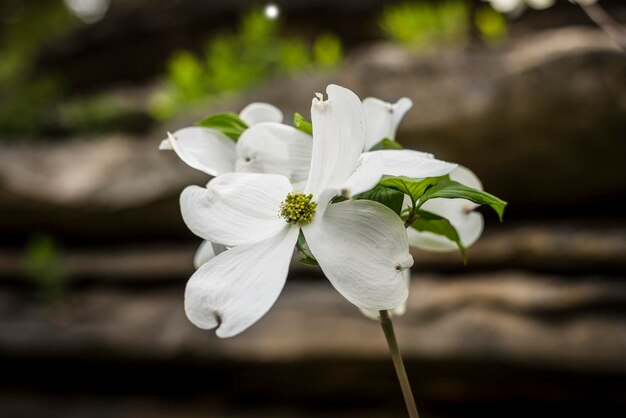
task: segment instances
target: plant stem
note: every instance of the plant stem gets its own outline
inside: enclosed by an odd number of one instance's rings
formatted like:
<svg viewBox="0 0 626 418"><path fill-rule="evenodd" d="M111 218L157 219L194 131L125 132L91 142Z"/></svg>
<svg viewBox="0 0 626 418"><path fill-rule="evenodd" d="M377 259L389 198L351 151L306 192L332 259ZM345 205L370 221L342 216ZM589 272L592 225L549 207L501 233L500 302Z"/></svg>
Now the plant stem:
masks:
<svg viewBox="0 0 626 418"><path fill-rule="evenodd" d="M412 225L417 219L418 217L414 210L410 209L408 217L404 224L405 229Z"/></svg>
<svg viewBox="0 0 626 418"><path fill-rule="evenodd" d="M399 349L394 330L393 325L389 316L388 311L384 310L379 311L381 325L386 338L389 350L400 385L407 409L410 418L419 418L419 416L413 396L410 384Z"/></svg>
<svg viewBox="0 0 626 418"><path fill-rule="evenodd" d="M578 4L593 22L597 24L602 30L620 46L622 50L626 52L626 34L620 24L612 18L610 14L597 3L586 4L579 2Z"/></svg>

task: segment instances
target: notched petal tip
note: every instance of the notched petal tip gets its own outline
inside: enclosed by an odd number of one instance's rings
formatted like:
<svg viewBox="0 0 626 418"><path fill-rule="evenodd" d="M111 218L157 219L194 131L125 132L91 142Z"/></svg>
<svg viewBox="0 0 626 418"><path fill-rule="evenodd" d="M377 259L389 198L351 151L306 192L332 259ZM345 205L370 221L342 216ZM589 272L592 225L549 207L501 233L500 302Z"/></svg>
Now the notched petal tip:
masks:
<svg viewBox="0 0 626 418"><path fill-rule="evenodd" d="M221 315L217 311L213 313L214 318L217 323L217 327L221 326L222 322L223 322L222 319Z"/></svg>
<svg viewBox="0 0 626 418"><path fill-rule="evenodd" d="M177 139L176 138L171 132L167 132L167 138L162 140L159 145L159 150L175 150L174 145Z"/></svg>
<svg viewBox="0 0 626 418"><path fill-rule="evenodd" d="M328 100L324 100L324 97L322 93L315 93L315 97L312 102L312 107L320 111L324 110L327 106L328 102Z"/></svg>
<svg viewBox="0 0 626 418"><path fill-rule="evenodd" d="M198 287L194 283L189 282L185 291L184 310L189 321L195 326L204 330L210 330L220 326L222 322L222 318L216 309L205 305L206 299L201 296L201 292L198 291Z"/></svg>
<svg viewBox="0 0 626 418"><path fill-rule="evenodd" d="M396 271L401 272L411 268L414 264L414 260L411 254L407 252L403 257L395 262L395 267Z"/></svg>
<svg viewBox="0 0 626 418"><path fill-rule="evenodd" d="M274 304L283 288L298 237L299 229L286 227L272 237L252 243L239 245L221 253L198 269L188 281L185 291L185 311L190 321L199 328L206 329L216 328L216 335L221 338L233 337L247 329L263 317Z"/></svg>
<svg viewBox="0 0 626 418"><path fill-rule="evenodd" d="M158 149L160 150L173 151L173 147L169 138L165 139L163 139L160 143Z"/></svg>

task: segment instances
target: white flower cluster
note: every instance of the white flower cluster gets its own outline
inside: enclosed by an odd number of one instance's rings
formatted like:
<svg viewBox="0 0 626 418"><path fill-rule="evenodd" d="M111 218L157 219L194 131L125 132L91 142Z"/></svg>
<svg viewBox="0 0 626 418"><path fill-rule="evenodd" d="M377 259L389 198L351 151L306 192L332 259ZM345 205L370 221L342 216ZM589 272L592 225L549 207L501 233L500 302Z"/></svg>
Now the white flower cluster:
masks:
<svg viewBox="0 0 626 418"><path fill-rule="evenodd" d="M216 329L219 337L234 336L258 321L274 304L284 286L294 248L305 249L319 265L327 278L342 295L369 316L376 317L379 310L402 313L407 298L409 270L413 263L408 245L435 251L455 250L458 245L443 236L405 227L404 220L393 210L377 201L352 198L375 187L382 179L401 176L413 179L435 178L448 175L449 179L481 191L481 182L466 168L435 159L431 154L401 149L369 150L383 140L394 140L399 123L413 103L405 97L393 105L371 97L361 101L351 90L330 84L325 101L320 93L313 100L311 109L312 135L284 123L281 110L267 103L253 103L241 111L239 117L246 127L236 142L218 129L198 126L184 128L169 135L160 148L174 150L185 163L212 176L206 187L190 186L183 191L180 200L182 216L190 230L205 240L195 255L196 271L187 284L185 295L185 312L193 324L204 329ZM423 203L423 209L447 219L456 229L463 246L469 246L482 234L483 216L473 210L477 205L465 199L435 199Z"/></svg>

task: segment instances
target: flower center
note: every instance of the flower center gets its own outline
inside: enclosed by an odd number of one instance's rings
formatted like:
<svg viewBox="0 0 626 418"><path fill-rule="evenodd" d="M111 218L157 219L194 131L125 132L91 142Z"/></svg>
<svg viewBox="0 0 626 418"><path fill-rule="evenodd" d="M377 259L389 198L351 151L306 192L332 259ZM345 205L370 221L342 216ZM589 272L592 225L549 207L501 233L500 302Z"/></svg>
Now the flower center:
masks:
<svg viewBox="0 0 626 418"><path fill-rule="evenodd" d="M312 194L307 195L300 193L290 192L280 206L280 216L284 218L289 224L310 223L318 205L314 202L312 202Z"/></svg>

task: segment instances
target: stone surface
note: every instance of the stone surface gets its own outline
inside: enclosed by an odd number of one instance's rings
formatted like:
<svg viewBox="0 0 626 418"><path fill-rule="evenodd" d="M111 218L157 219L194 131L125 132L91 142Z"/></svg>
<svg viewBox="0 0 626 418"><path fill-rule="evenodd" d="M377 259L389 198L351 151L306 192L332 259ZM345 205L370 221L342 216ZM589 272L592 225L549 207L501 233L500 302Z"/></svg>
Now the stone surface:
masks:
<svg viewBox="0 0 626 418"><path fill-rule="evenodd" d="M594 223L587 220L574 220L570 222L533 223L489 225L483 237L468 249L468 262L465 266L460 262L458 253L444 253L414 252L418 267L438 271L460 272L475 269L519 268L547 272L559 272L572 274L589 273L598 273L625 274L626 266L623 254L626 254L626 230L620 221Z"/></svg>
<svg viewBox="0 0 626 418"><path fill-rule="evenodd" d="M108 136L86 141L76 138L63 143L33 145L0 143L0 241L3 245L0 256L0 417L272 417L401 417L405 414L378 324L363 317L321 277L318 270L295 264L283 295L265 318L237 338L223 340L191 326L183 314L183 291L195 245L181 221L176 196L185 185L205 183L207 177L184 166L173 154L156 151L164 132L182 127L213 111L238 110L248 101L265 100L279 105L289 116L294 110L306 115L312 94L334 81L354 89L362 96L374 95L391 100L406 94L416 103L398 134L403 143L467 165L478 173L488 189L511 202L505 225L489 224L484 238L469 250L469 266L464 268L457 254L429 254L417 252L408 313L394 322L423 415L432 418L471 417L623 417L626 410L626 309L626 231L623 217L626 167L623 163L626 104L626 61L600 31L569 27L518 40L507 49L454 51L418 58L388 44L375 44L355 53L337 72L310 74L272 82L171 122L148 137ZM58 237L60 269L66 287L45 302L40 284L24 276L24 253L15 249L38 231ZM93 26L84 43L92 51L116 35ZM70 39L67 51L54 51L47 62L53 66L74 53ZM146 34L151 19L132 27ZM93 59L88 54L77 60L74 69ZM132 76L145 77L140 67ZM109 75L93 72L94 80Z"/></svg>
<svg viewBox="0 0 626 418"><path fill-rule="evenodd" d="M86 141L77 140L58 144L11 145L3 143L0 155L0 175L2 191L9 196L4 196L3 203L11 196L35 202L40 202L59 207L88 207L94 209L125 209L155 201L193 182L201 183L206 177L174 159L168 153L158 152L158 144L142 141L123 136L114 136Z"/></svg>
<svg viewBox="0 0 626 418"><path fill-rule="evenodd" d="M303 361L308 358L348 358L354 360L385 359L386 348L377 323L364 317L324 280L302 282L291 279L274 308L259 322L236 338L221 340L211 333L194 328L186 319L183 312L183 283L169 288L155 287L135 291L116 288L89 289L70 292L53 305L37 303L32 295L5 289L0 294L0 351L6 355L37 358L55 356L105 357L118 360L137 358L165 361L183 356L207 361L260 362ZM573 282L562 281L558 276L537 275L512 271L449 277L430 274L417 275L412 282L407 315L396 319L396 331L407 359L473 362L499 361L507 364L580 371L626 373L623 354L626 349L626 316L620 308L626 305L626 287L622 281L606 277L584 276Z"/></svg>
<svg viewBox="0 0 626 418"><path fill-rule="evenodd" d="M479 241L468 249L468 264L464 265L458 252L436 253L413 250L415 262L413 269L420 272L436 272L461 273L502 269L525 269L537 272L564 274L626 274L626 226L622 224L609 225L546 223L533 223L515 226L504 224L491 226ZM90 249L78 248L58 249L59 272L68 284L89 282L124 285L130 284L137 285L185 281L193 272L192 259L197 246L193 244L159 243L150 243ZM23 283L27 278L24 273L25 251L6 249L0 251L0 283ZM300 278L321 277L320 269L298 263L295 256L290 270L293 276Z"/></svg>

